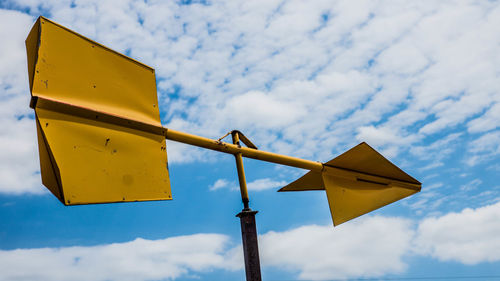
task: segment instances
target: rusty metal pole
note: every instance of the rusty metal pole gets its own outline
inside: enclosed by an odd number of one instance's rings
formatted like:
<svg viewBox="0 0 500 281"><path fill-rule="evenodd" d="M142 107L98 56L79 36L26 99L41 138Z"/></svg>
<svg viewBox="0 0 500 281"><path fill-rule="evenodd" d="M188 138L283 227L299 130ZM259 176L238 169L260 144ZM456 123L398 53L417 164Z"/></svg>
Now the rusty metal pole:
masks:
<svg viewBox="0 0 500 281"><path fill-rule="evenodd" d="M255 219L255 215L258 211L253 211L249 209L244 209L236 216L240 218L242 234L242 241L244 253L245 266L246 278L247 281L261 281L261 276L259 255L258 246L256 224Z"/></svg>
<svg viewBox="0 0 500 281"><path fill-rule="evenodd" d="M244 253L245 269L247 281L261 281L260 261L259 258L257 234L255 218L256 211L251 210L249 207L249 201L248 194L243 166L242 155L241 153L236 153L235 156L239 181L242 200L245 208L235 216L240 217L242 236L242 242ZM232 134L233 144L240 146L239 139L239 133L233 130Z"/></svg>

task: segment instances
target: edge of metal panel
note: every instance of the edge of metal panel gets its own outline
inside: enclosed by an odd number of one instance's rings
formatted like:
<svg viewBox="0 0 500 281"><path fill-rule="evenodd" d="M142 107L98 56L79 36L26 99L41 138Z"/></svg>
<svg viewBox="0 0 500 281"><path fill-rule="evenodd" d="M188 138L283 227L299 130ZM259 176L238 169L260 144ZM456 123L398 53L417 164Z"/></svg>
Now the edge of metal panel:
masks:
<svg viewBox="0 0 500 281"><path fill-rule="evenodd" d="M417 182L402 181L404 180L397 179L390 177L373 174L364 172L361 172L357 170L348 169L346 168L323 164L327 167L354 173L362 175L365 175L373 177L382 178L387 179L392 181L406 183L412 186L410 189L412 189L420 191L422 183L417 180L414 180ZM419 187L412 188L416 185L419 185Z"/></svg>
<svg viewBox="0 0 500 281"><path fill-rule="evenodd" d="M325 190L324 183L322 177L323 172L309 171L301 177L285 186L279 189L278 192L290 192L299 191L320 190Z"/></svg>
<svg viewBox="0 0 500 281"><path fill-rule="evenodd" d="M167 129L160 126L131 119L117 115L112 114L87 108L42 97L37 96L33 96L30 102L30 107L34 108L40 108L60 113L103 122L141 131L158 135L165 136Z"/></svg>
<svg viewBox="0 0 500 281"><path fill-rule="evenodd" d="M89 42L107 50L115 54L131 61L143 67L147 68L153 72L154 74L156 70L152 67L136 60L130 57L116 51L106 46L95 41L76 32L57 23L42 16L39 17L39 18L52 24L59 28L60 28L77 36Z"/></svg>
<svg viewBox="0 0 500 281"><path fill-rule="evenodd" d="M41 17L39 17L31 29L25 41L25 45L27 54L28 76L30 87L30 93L32 92L33 84L35 73L35 71L38 59L38 50L40 45L41 23Z"/></svg>
<svg viewBox="0 0 500 281"><path fill-rule="evenodd" d="M57 185L57 190L59 194L59 197L50 187L46 186L62 203L66 205L64 193L62 188L62 184L59 169L55 160L49 144L44 131L38 119L38 116L36 116L36 123L40 132L42 138L44 149L45 147L45 152L47 153L48 159L50 163L52 175L55 179L55 181ZM42 184L43 182L43 175L42 177Z"/></svg>
<svg viewBox="0 0 500 281"><path fill-rule="evenodd" d="M382 158L389 163L392 167L396 169L402 174L403 174L411 179L413 181L409 181L383 176L384 177L393 180L410 183L413 184L421 185L422 183L404 171L399 167L393 163L380 153L372 147L365 142L362 142L338 156L329 161L325 163L323 163L324 166L355 172L380 177L380 175L373 174L358 170L351 169L330 164L329 163L338 158L342 156L344 156L354 149L355 149L360 146L366 146L371 149L373 154L374 153L378 155L378 156Z"/></svg>
<svg viewBox="0 0 500 281"><path fill-rule="evenodd" d="M124 200L116 201L96 202L85 203L75 202L77 203L69 202L62 202L67 206L75 206L88 205L105 204L124 203L144 202L161 201L166 201L173 200L173 198L171 197L166 197L162 198L149 199L131 200Z"/></svg>

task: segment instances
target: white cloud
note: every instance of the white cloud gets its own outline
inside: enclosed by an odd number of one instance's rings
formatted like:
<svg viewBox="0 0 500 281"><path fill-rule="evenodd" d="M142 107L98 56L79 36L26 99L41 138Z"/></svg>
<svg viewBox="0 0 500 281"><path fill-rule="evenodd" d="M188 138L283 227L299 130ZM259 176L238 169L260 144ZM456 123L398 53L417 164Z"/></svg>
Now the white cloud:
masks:
<svg viewBox="0 0 500 281"><path fill-rule="evenodd" d="M273 189L281 187L287 184L287 182L283 181L276 181L269 178L261 178L263 179L259 179L249 182L248 185L248 189L254 191L260 191L269 189Z"/></svg>
<svg viewBox="0 0 500 281"><path fill-rule="evenodd" d="M231 116L237 127L247 127L258 123L260 128L277 128L287 126L305 114L305 111L301 105L292 101L278 100L261 92L252 91L232 98L226 103L227 114L224 116Z"/></svg>
<svg viewBox="0 0 500 281"><path fill-rule="evenodd" d="M444 166L444 163L438 161L434 161L427 165L418 169L421 171L426 171L431 170Z"/></svg>
<svg viewBox="0 0 500 281"><path fill-rule="evenodd" d="M0 280L67 280L69 275L74 280L154 280L173 279L200 274L218 269L234 271L243 269L243 259L241 245L231 248L229 237L219 234L197 234L156 240L137 239L129 242L83 247L78 246L72 247L5 250L0 250ZM258 237L262 267L277 267L297 273L300 279L320 280L358 276L381 276L388 273L402 272L406 267L402 259L408 248L412 233L409 220L395 218L369 217L339 227L310 225L283 232L269 232Z"/></svg>
<svg viewBox="0 0 500 281"><path fill-rule="evenodd" d="M218 179L213 185L209 186L209 190L214 191L223 188L227 188L232 185L232 183L224 179Z"/></svg>
<svg viewBox="0 0 500 281"><path fill-rule="evenodd" d="M0 17L3 21L0 25L0 37L5 39L0 46L0 90L0 122L2 126L0 133L0 186L0 192L13 194L28 193L42 193L47 192L40 185L40 180L36 142L36 129L34 121L31 117L31 111L28 106L30 97L27 76L27 67L24 41L31 27L33 18L20 12L0 9Z"/></svg>
<svg viewBox="0 0 500 281"><path fill-rule="evenodd" d="M437 140L429 145L425 146L413 146L410 150L410 152L416 155L420 158L425 159L430 159L428 158L437 159L441 160L445 156L450 154L453 150L453 144L459 140L463 133L454 133L446 136Z"/></svg>
<svg viewBox="0 0 500 281"><path fill-rule="evenodd" d="M500 217L500 203L499 203L475 209L465 209L459 213L450 213L440 217L424 219L418 226L416 244L416 249L420 254L429 255L443 261L455 261L470 265L477 264L481 262L491 262L500 261Z"/></svg>
<svg viewBox="0 0 500 281"><path fill-rule="evenodd" d="M467 191L473 190L475 189L482 184L482 180L478 179L475 179L465 184L460 187L460 190Z"/></svg>
<svg viewBox="0 0 500 281"><path fill-rule="evenodd" d="M269 189L273 189L284 186L288 183L284 181L276 181L269 178L263 178L259 179L247 182L247 189L251 191L261 191ZM209 190L214 191L220 189L227 189L235 191L240 189L237 183L223 179L218 179L215 183L209 186Z"/></svg>
<svg viewBox="0 0 500 281"><path fill-rule="evenodd" d="M487 262L500 262L500 202L475 209L465 209L458 213L451 213L418 221L397 217L367 216L336 227L329 225L307 225L281 232L271 231L259 235L259 249L263 270L275 268L295 274L299 279L314 280L323 280L353 278L375 278L390 274L403 274L409 266L407 258L428 256L443 261L452 261L470 265ZM147 280L174 279L194 276L215 270L243 270L243 255L241 245L234 246L230 238L222 234L196 234L156 240L137 239L129 242L84 247L78 246L71 247L0 250L0 280L65 280L71 275L73 280Z"/></svg>
<svg viewBox="0 0 500 281"><path fill-rule="evenodd" d="M471 120L468 124L468 131L474 133L479 132L483 132L498 128L500 125L498 121L500 118L500 100L500 94L497 97L497 102L491 106L485 114L475 119Z"/></svg>
<svg viewBox="0 0 500 281"><path fill-rule="evenodd" d="M394 147L403 146L411 146L417 139L416 135L404 136L399 135L399 133L390 128L386 127L376 128L373 126L363 126L358 129L359 134L355 137L360 141L365 141L375 146L380 147L384 147L390 146ZM395 156L394 154L389 156Z"/></svg>
<svg viewBox="0 0 500 281"><path fill-rule="evenodd" d="M496 159L500 153L500 130L492 131L485 134L476 139L469 143L468 151L470 152L470 156L466 161L467 164L471 166L477 165L479 163L492 159Z"/></svg>
<svg viewBox="0 0 500 281"><path fill-rule="evenodd" d="M77 246L73 247L6 250L0 250L0 267L1 271L0 280L68 280L70 275L72 280L101 281L108 280L155 280L174 279L184 276L210 271L215 269L236 270L241 269L241 264L234 263L226 254L229 243L229 237L218 234L195 234L197 235L181 236L159 240L147 240L139 238L130 242L84 247Z"/></svg>
<svg viewBox="0 0 500 281"><path fill-rule="evenodd" d="M442 261L454 261L469 265L487 262L500 262L500 202L495 204L475 209L465 209L459 213L449 213L438 217L426 218L420 221L413 221L400 218L378 217L367 217L344 224L339 227L310 225L282 232L269 232L259 237L261 259L264 266L272 266L297 273L299 279L315 280L372 277L401 273L408 267L404 257L414 254L418 256L430 256Z"/></svg>
<svg viewBox="0 0 500 281"><path fill-rule="evenodd" d="M325 226L309 225L283 232L269 232L260 237L262 263L267 266L274 266L298 273L299 279L316 280L322 280L358 277L374 277L392 273L399 273L407 269L402 257L408 252L413 232L410 221L398 218L374 217L368 217L341 226L334 229L333 226Z"/></svg>

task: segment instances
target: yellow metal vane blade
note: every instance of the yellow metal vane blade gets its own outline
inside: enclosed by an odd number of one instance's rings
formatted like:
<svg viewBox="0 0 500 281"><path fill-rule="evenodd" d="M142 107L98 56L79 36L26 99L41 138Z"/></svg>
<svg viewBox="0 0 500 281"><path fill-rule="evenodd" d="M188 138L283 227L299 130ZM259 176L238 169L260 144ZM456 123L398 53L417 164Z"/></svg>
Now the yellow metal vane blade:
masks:
<svg viewBox="0 0 500 281"><path fill-rule="evenodd" d="M296 191L317 190L324 190L324 184L322 178L322 172L310 171L295 181L283 187L279 190L278 189L279 192L292 191Z"/></svg>
<svg viewBox="0 0 500 281"><path fill-rule="evenodd" d="M39 154L41 170L42 182L60 201L64 203L64 200L60 182L60 174L59 169L47 141L39 122L38 118L36 118L37 133L39 149Z"/></svg>
<svg viewBox="0 0 500 281"><path fill-rule="evenodd" d="M161 125L159 115L154 69L127 57L97 43L40 16L26 42L28 52L29 70L34 64L32 95L44 97L71 104L75 104L87 108L127 117L150 124ZM33 37L37 34L38 30L38 38Z"/></svg>
<svg viewBox="0 0 500 281"><path fill-rule="evenodd" d="M171 200L170 182L166 165L165 140L163 136L93 120L37 108L37 117L46 139L47 146L50 147L53 158L52 167L56 161L59 172L59 178L63 192L63 203L67 205L97 203L155 200Z"/></svg>
<svg viewBox="0 0 500 281"><path fill-rule="evenodd" d="M392 163L374 149L364 142L362 142L339 156L325 163L323 165L370 174L416 184L420 184L421 183L403 171L398 167Z"/></svg>
<svg viewBox="0 0 500 281"><path fill-rule="evenodd" d="M168 200L172 198L168 171L165 138L161 125L158 107L154 69L118 53L57 24L41 16L32 29L26 41L30 86L36 115L42 182L48 189L66 205L148 200Z"/></svg>
<svg viewBox="0 0 500 281"><path fill-rule="evenodd" d="M333 222L337 225L372 211L420 191L422 184L401 170L364 142L353 148L325 164L322 172L310 171L300 178L279 190L280 191L326 190Z"/></svg>
<svg viewBox="0 0 500 281"><path fill-rule="evenodd" d="M35 74L35 66L38 56L38 51L40 35L40 22L41 18L38 19L32 28L26 40L27 61L28 63L28 74L30 87L30 91L32 90L34 74Z"/></svg>
<svg viewBox="0 0 500 281"><path fill-rule="evenodd" d="M414 194L420 191L420 185L396 181L386 178L373 176L327 167L322 176L327 196L334 225L338 225L389 204Z"/></svg>

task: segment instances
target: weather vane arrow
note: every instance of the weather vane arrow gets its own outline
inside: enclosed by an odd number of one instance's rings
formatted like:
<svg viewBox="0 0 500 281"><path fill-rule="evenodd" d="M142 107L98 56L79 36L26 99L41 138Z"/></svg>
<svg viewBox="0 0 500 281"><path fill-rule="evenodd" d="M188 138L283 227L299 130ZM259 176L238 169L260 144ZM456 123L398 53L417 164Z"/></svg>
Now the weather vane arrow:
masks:
<svg viewBox="0 0 500 281"><path fill-rule="evenodd" d="M235 155L244 210L240 213L247 280L261 280L254 211L250 210L242 157L246 157L309 170L304 176L282 188L278 191L326 190L334 226L421 191L421 183L400 169L364 142L326 163L321 163L259 150L248 138L238 131L231 131L232 143L214 140L166 128L161 126L154 69L93 41L43 17L39 17L29 34L26 43L30 89L32 97L30 106L35 110L42 182L63 204L68 205L172 199L167 161L166 139Z"/></svg>

